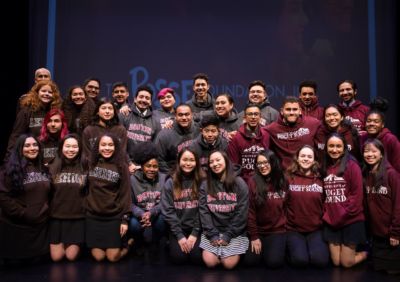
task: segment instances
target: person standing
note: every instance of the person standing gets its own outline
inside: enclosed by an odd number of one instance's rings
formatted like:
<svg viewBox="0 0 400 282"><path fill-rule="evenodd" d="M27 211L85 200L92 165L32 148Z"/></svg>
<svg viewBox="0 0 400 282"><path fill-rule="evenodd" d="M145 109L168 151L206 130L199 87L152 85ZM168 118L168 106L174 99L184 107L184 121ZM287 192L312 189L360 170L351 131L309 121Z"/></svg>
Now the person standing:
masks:
<svg viewBox="0 0 400 282"><path fill-rule="evenodd" d="M303 117L304 116L310 116L315 118L319 120L323 120L323 107L319 105L317 93L317 83L314 81L302 81L299 86L299 99Z"/></svg>
<svg viewBox="0 0 400 282"><path fill-rule="evenodd" d="M197 116L203 111L213 110L215 102L214 99L209 91L210 88L209 79L207 75L203 73L199 73L193 76L193 90L194 94L190 100L185 103L190 106L192 110L194 116L194 120L198 120Z"/></svg>
<svg viewBox="0 0 400 282"><path fill-rule="evenodd" d="M159 100L161 108L154 111L156 115L160 125L161 129L168 128L172 128L175 118L175 103L176 103L174 90L171 88L164 88L159 91L157 98Z"/></svg>

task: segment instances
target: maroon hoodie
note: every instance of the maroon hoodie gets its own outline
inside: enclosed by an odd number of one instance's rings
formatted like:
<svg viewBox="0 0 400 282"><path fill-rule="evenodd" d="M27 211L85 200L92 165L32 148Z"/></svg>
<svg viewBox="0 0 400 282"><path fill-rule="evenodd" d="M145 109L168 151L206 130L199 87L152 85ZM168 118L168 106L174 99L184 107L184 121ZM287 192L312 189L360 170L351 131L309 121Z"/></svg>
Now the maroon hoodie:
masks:
<svg viewBox="0 0 400 282"><path fill-rule="evenodd" d="M364 105L361 101L357 100L354 100L349 107L344 103L342 102L337 105L343 110L346 118L347 119L355 126L359 133L360 134L365 131L365 127L366 115L369 111L370 110L368 106Z"/></svg>
<svg viewBox="0 0 400 282"><path fill-rule="evenodd" d="M386 177L384 183L377 188L374 184L373 176L369 174L366 178L366 185L365 189L366 193L366 200L372 235L387 238L394 238L400 240L400 174L388 164Z"/></svg>
<svg viewBox="0 0 400 282"><path fill-rule="evenodd" d="M341 134L344 138L347 144L347 148L351 153L358 161L362 161L362 157L360 149L360 140L358 136L353 136L352 129L355 131L354 127L342 126L337 130L332 130L323 124L318 130L315 137L315 145L317 149L318 155L320 161L322 160L325 153L325 144L328 137L331 133L336 132Z"/></svg>
<svg viewBox="0 0 400 282"><path fill-rule="evenodd" d="M227 153L230 160L235 164L238 164L242 167L240 175L247 183L253 172L254 168L255 158L260 151L264 150L269 148L269 133L260 127L259 126L254 135L250 135L252 134L246 130L246 124L242 124L239 129L237 134L233 137L228 146Z"/></svg>
<svg viewBox="0 0 400 282"><path fill-rule="evenodd" d="M380 140L384 146L386 158L387 160L396 171L400 173L400 143L398 139L389 129L385 128L383 128L381 132L377 136L373 136L369 135L366 134L361 137L363 145L368 138L376 138Z"/></svg>
<svg viewBox="0 0 400 282"><path fill-rule="evenodd" d="M286 124L284 120L280 117L278 120L266 126L265 129L269 132L270 136L271 149L276 153L281 160L282 168L285 169L291 164L293 157L297 151L300 147L307 144L314 147L314 138L318 129L320 126L320 121L314 118L310 117L299 117L296 123L292 126Z"/></svg>
<svg viewBox="0 0 400 282"><path fill-rule="evenodd" d="M323 221L334 228L339 229L350 224L357 222L364 221L365 217L363 211L363 186L361 169L355 160L349 159L346 165L343 175L339 176L337 174L339 168L339 164L329 167L327 171L327 175L324 179L324 187L325 197Z"/></svg>
<svg viewBox="0 0 400 282"><path fill-rule="evenodd" d="M311 104L312 105L306 106L300 99L300 106L302 111L302 115L304 116L308 116L321 120L323 119L324 108L321 106L319 106L318 99L316 96Z"/></svg>
<svg viewBox="0 0 400 282"><path fill-rule="evenodd" d="M251 177L248 184L249 190L249 206L247 227L251 241L273 234L285 232L286 219L284 207L286 194L284 191L281 195L273 190L270 184L267 189L267 197L262 205L258 205L256 201L256 182Z"/></svg>
<svg viewBox="0 0 400 282"><path fill-rule="evenodd" d="M296 172L294 175L288 177L289 189L287 197L286 211L287 221L287 229L291 231L302 232L312 232L322 228L323 202L324 195L323 190L323 183L321 179L316 177L313 175L307 176Z"/></svg>

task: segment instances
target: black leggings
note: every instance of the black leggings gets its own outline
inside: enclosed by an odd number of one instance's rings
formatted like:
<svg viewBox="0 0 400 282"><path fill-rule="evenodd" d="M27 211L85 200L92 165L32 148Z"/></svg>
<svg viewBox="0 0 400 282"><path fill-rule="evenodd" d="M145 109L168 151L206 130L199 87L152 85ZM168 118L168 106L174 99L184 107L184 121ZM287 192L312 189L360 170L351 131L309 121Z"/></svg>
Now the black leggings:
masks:
<svg viewBox="0 0 400 282"><path fill-rule="evenodd" d="M197 238L196 242L192 250L189 254L183 253L178 243L178 241L176 237L171 233L169 233L169 251L171 259L175 264L181 264L190 262L196 264L202 264L202 255L200 247L199 249L200 239L200 233ZM190 234L190 232L184 234L187 238Z"/></svg>

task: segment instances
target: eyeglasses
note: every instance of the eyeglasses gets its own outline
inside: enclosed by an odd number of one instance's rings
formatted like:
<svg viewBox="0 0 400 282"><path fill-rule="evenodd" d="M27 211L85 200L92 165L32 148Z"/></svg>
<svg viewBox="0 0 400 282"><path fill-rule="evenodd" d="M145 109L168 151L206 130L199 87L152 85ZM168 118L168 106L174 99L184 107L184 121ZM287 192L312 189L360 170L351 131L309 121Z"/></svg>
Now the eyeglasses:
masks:
<svg viewBox="0 0 400 282"><path fill-rule="evenodd" d="M246 116L252 117L256 117L260 116L260 113L256 112L249 112L251 113L246 113Z"/></svg>
<svg viewBox="0 0 400 282"><path fill-rule="evenodd" d="M270 166L270 163L267 161L261 161L263 162L259 162L256 164L257 168L262 168L263 167Z"/></svg>

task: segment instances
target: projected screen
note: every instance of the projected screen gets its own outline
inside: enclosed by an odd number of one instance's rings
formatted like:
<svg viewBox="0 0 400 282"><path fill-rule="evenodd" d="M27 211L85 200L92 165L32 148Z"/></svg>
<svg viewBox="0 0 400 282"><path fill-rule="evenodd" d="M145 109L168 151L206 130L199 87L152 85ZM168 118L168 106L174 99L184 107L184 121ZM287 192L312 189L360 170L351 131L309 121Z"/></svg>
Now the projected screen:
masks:
<svg viewBox="0 0 400 282"><path fill-rule="evenodd" d="M173 87L178 95L178 102L184 102L192 96L192 78L195 73L203 72L209 75L212 94L229 93L234 97L237 109L241 111L247 100L247 86L252 81L258 79L265 81L272 106L278 109L286 95L298 95L297 85L303 80L312 79L318 83L318 94L322 105L339 102L336 85L341 79L353 79L359 86L358 98L367 104L374 95L387 95L394 92L394 60L390 57L394 52L392 33L394 29L386 12L391 10L388 0L383 8L373 1L333 0L221 1L189 1L177 0L155 1L58 1L52 1L56 6L54 10L49 9L49 13L56 13L48 26L54 25L54 33L46 35L55 42L52 49L47 48L47 65L53 69L55 79L64 94L71 85L82 83L88 77L97 77L102 81L101 96L111 96L111 84L120 80L128 83L132 97L139 85L149 85L155 92L164 87ZM381 24L381 13L385 16L384 25ZM38 62L33 61L32 69L37 67ZM33 48L32 52L44 52ZM375 3L371 8L367 3ZM371 22L376 21L376 25L371 26Z"/></svg>

